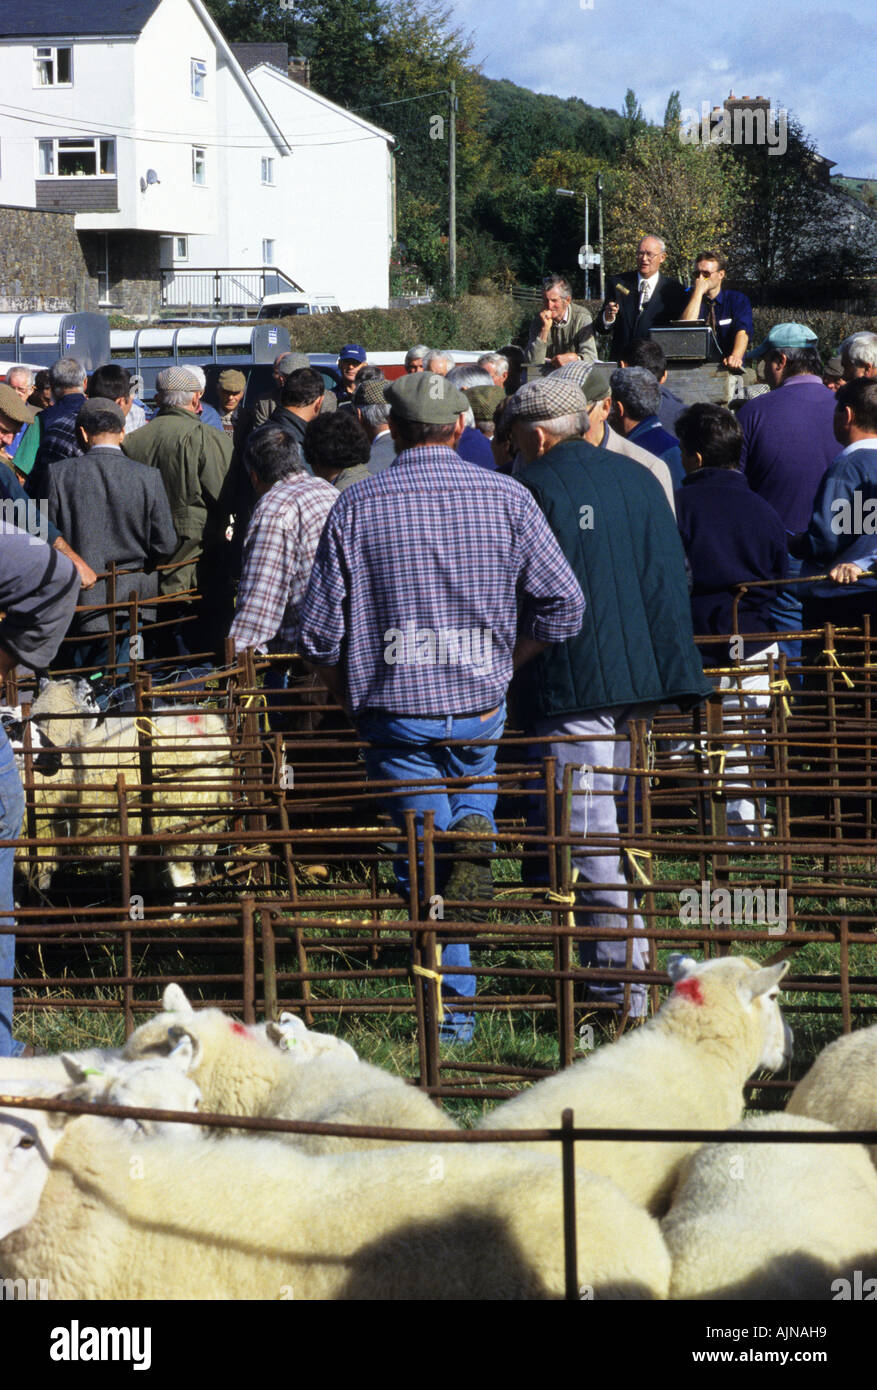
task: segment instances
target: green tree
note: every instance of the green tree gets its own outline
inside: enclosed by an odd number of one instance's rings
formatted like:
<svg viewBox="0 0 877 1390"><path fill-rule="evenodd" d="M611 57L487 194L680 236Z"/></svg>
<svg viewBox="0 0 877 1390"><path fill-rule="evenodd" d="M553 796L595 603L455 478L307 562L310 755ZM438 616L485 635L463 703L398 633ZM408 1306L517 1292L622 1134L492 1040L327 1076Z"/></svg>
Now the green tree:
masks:
<svg viewBox="0 0 877 1390"><path fill-rule="evenodd" d="M681 124L682 110L679 90L675 90L670 93L666 106L663 121L663 128L666 134L678 135Z"/></svg>
<svg viewBox="0 0 877 1390"><path fill-rule="evenodd" d="M618 266L628 265L637 242L647 233L657 233L667 242L666 272L687 280L695 255L705 247L723 245L729 234L743 184L741 172L721 157L716 147L684 144L677 133L672 136L660 128L650 128L640 135L613 174L606 204L606 233L607 257Z"/></svg>
<svg viewBox="0 0 877 1390"><path fill-rule="evenodd" d="M641 107L633 90L629 88L626 92L622 112L622 116L624 124L624 146L629 149L640 135L646 130L647 126Z"/></svg>

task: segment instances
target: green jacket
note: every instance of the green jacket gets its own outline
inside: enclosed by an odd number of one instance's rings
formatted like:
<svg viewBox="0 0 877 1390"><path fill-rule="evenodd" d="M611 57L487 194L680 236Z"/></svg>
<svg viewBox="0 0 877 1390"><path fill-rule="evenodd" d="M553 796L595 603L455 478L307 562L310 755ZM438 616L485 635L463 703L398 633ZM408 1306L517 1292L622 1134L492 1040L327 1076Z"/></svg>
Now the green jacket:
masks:
<svg viewBox="0 0 877 1390"><path fill-rule="evenodd" d="M172 517L180 543L170 563L186 560L191 562L160 576L159 592L163 594L176 593L198 586L198 572L201 561L214 561L226 543L226 531L229 523L228 478L233 446L224 431L202 423L196 415L182 407L163 407L151 422L125 437L122 447L127 456L160 470L170 504Z"/></svg>
<svg viewBox="0 0 877 1390"><path fill-rule="evenodd" d="M523 360L525 364L544 367L547 359L562 353L575 352L584 362L595 362L597 357L592 317L587 309L570 301L569 318L565 324L552 323L546 343L538 338L543 324L538 314L531 323L529 338Z"/></svg>
<svg viewBox="0 0 877 1390"><path fill-rule="evenodd" d="M694 642L684 555L678 529L658 481L637 462L577 439L559 443L518 477L532 491L580 584L587 604L580 633L551 646L522 668L517 679L517 707L528 723L543 718L565 717L608 707L659 701L691 706L711 692Z"/></svg>

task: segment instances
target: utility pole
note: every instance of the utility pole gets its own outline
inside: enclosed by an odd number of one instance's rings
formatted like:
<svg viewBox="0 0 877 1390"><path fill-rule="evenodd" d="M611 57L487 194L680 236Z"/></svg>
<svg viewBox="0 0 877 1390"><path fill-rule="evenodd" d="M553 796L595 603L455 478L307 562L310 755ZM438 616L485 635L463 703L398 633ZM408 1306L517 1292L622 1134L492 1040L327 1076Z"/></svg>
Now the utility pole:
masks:
<svg viewBox="0 0 877 1390"><path fill-rule="evenodd" d="M605 299L605 267L603 233L603 206L602 197L603 191L602 176L599 172L596 177L596 184L598 208L598 233L600 262L599 263L599 293L601 301Z"/></svg>
<svg viewBox="0 0 877 1390"><path fill-rule="evenodd" d="M452 299L456 297L457 287L457 251L456 228L456 123L457 101L455 80L451 80L450 87L449 171L448 169L449 185L449 290Z"/></svg>

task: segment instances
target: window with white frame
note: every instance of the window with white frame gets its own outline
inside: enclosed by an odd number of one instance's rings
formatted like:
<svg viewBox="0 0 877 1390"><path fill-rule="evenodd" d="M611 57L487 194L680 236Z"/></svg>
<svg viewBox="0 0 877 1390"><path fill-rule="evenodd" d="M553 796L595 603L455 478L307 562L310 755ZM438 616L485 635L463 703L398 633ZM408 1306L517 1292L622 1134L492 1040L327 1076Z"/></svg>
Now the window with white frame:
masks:
<svg viewBox="0 0 877 1390"><path fill-rule="evenodd" d="M274 265L275 239L263 239L262 244L262 257L263 265Z"/></svg>
<svg viewBox="0 0 877 1390"><path fill-rule="evenodd" d="M190 92L193 97L200 99L206 99L206 87L207 63L203 60L192 58L190 62Z"/></svg>
<svg viewBox="0 0 877 1390"><path fill-rule="evenodd" d="M273 186L275 184L274 167L274 157L261 157L261 181L263 185L269 185Z"/></svg>
<svg viewBox="0 0 877 1390"><path fill-rule="evenodd" d="M72 86L72 47L40 46L33 49L33 58L34 64L33 83L34 87L61 86Z"/></svg>
<svg viewBox="0 0 877 1390"><path fill-rule="evenodd" d="M188 261L188 237L184 235L174 237L174 261Z"/></svg>
<svg viewBox="0 0 877 1390"><path fill-rule="evenodd" d="M192 147L192 179L194 184L202 186L206 185L206 149L203 147Z"/></svg>
<svg viewBox="0 0 877 1390"><path fill-rule="evenodd" d="M91 137L78 137L38 139L37 144L37 168L39 177L116 177L116 159L115 138Z"/></svg>

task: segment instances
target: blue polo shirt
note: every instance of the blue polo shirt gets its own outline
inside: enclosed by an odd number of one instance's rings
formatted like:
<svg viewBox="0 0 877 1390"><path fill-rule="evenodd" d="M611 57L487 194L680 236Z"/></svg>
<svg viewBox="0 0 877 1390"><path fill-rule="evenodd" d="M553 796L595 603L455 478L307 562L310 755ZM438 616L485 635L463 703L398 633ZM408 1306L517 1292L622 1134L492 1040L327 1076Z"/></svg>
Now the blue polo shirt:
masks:
<svg viewBox="0 0 877 1390"><path fill-rule="evenodd" d="M662 460L669 469L674 489L681 486L685 476L678 439L662 426L657 413L642 419L627 437L630 441L638 444Z"/></svg>
<svg viewBox="0 0 877 1390"><path fill-rule="evenodd" d="M751 304L746 295L738 291L723 288L713 301L716 319L716 337L723 355L730 355L737 332L742 329L746 331L751 344L754 334ZM702 298L698 322L707 322L709 315L709 299L705 296Z"/></svg>

